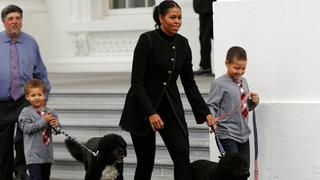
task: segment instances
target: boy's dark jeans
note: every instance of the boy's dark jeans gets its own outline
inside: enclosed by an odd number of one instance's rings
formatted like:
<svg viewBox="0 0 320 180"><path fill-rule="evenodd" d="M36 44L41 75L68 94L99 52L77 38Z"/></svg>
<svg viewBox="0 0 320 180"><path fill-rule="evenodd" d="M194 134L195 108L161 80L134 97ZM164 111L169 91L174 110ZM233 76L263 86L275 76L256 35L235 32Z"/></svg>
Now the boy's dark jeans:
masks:
<svg viewBox="0 0 320 180"><path fill-rule="evenodd" d="M50 180L50 175L51 163L44 163L40 164L28 164L27 166L29 173L29 180Z"/></svg>
<svg viewBox="0 0 320 180"><path fill-rule="evenodd" d="M250 167L250 147L249 140L244 143L240 143L234 140L228 139L219 139L224 149L228 154L235 153L239 153L241 157L243 157L248 163L248 170Z"/></svg>

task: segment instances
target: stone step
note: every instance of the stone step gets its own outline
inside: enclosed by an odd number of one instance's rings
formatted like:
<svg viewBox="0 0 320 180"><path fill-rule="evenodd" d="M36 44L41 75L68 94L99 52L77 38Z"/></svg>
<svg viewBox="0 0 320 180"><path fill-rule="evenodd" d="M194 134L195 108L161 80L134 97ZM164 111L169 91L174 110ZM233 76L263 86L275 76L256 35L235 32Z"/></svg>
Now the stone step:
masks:
<svg viewBox="0 0 320 180"><path fill-rule="evenodd" d="M75 108L80 109L98 109L96 110L103 109L122 109L123 107L124 102L125 98L125 94L93 94L87 93L71 94L67 94L61 93L63 94L51 94L49 98L48 105L52 105L57 108L62 109L71 109Z"/></svg>
<svg viewBox="0 0 320 180"><path fill-rule="evenodd" d="M54 143L54 156L56 160L63 161L75 161L66 148L63 143L58 144ZM203 158L209 158L209 154L208 147L206 146L193 146L191 147L190 148L190 159L191 161ZM157 144L156 151L156 156L155 161L156 163L161 162L165 162L169 164L172 164L171 159L167 150L167 149L162 142L161 144ZM127 149L127 156L125 162L129 162L133 160L132 162L136 162L136 159L134 149L132 144L128 144Z"/></svg>
<svg viewBox="0 0 320 180"><path fill-rule="evenodd" d="M83 180L85 175L84 167L81 168L84 170L74 170L71 168L75 165L73 164L69 164L64 166L65 168L63 169L57 168L54 163L51 169L51 175L50 179L53 180ZM167 167L163 165L155 165L153 171L152 180L174 180L173 175L172 167ZM135 166L134 164L130 165L125 165L124 168L124 179L127 180L132 180L134 176Z"/></svg>
<svg viewBox="0 0 320 180"><path fill-rule="evenodd" d="M84 177L85 169L84 171L84 166L83 164L72 159L71 155L66 154L62 155L56 154L55 152L55 163L53 164L51 169L53 178L68 179L67 177L71 174L73 174L72 178L77 179L81 179L81 177ZM155 161L155 163L153 172L153 176L158 177L162 177L169 178L173 176L173 166L170 159L166 159L166 160L159 161ZM129 176L133 176L136 166L136 159L131 157L126 157L124 160L124 175ZM61 174L61 172L63 173L65 174ZM68 156L70 157L65 157Z"/></svg>
<svg viewBox="0 0 320 180"><path fill-rule="evenodd" d="M58 116L61 124L64 126L72 125L76 124L80 126L118 126L120 119L122 110L98 110L90 109L92 110L85 109L87 110L75 109L54 109ZM200 129L208 129L204 122L204 124L197 124L194 117L193 113L190 111L186 111L185 114L185 118L189 127L189 128Z"/></svg>
<svg viewBox="0 0 320 180"><path fill-rule="evenodd" d="M69 153L62 143L58 144L54 143L54 150L55 164L53 164L52 171L54 175L58 171L69 169L67 170L72 171L83 172L76 175L82 177L82 175L84 170L84 166L80 163L75 160ZM163 145L157 145L156 152L155 161L155 165L153 174L159 178L172 179L173 171L173 165L170 157L165 146ZM127 150L128 154L124 161L125 166L124 167L124 174L132 177L128 179L132 179L136 165L136 159L134 150L132 144L128 144ZM191 162L198 159L209 158L209 154L208 147L198 147L190 146L190 158Z"/></svg>
<svg viewBox="0 0 320 180"><path fill-rule="evenodd" d="M129 133L126 132L122 130L117 126L110 126L106 127L98 126L80 126L77 125L73 126L62 126L63 130L68 134L71 136L84 140L88 139L92 137L101 137L107 134L111 134L112 133L121 135L126 137L128 137L124 139L130 139ZM198 128L189 128L189 137L190 141L194 141L193 143L197 144L202 143L208 141L209 133L208 134L208 129ZM56 136L59 137L61 136Z"/></svg>
<svg viewBox="0 0 320 180"><path fill-rule="evenodd" d="M125 179L133 179L133 175L136 167L136 158L131 139L129 133L122 131L118 125L122 110L125 97L125 93L121 92L105 93L95 93L89 92L85 93L79 92L72 93L68 92L56 92L51 94L50 99L48 103L48 107L53 108L58 115L62 128L70 135L75 138L80 142L84 144L90 137L100 137L106 134L114 133L123 136L128 145L127 148L128 155L124 160L124 171ZM51 179L56 180L79 180L84 178L84 166L71 157L64 144L65 135L58 135L53 137L55 162L52 167L52 172ZM191 108L184 94L183 93L182 98L185 110L185 115L189 130L190 146L190 161L205 158L209 158L209 138L208 129L205 124L196 124ZM152 180L173 180L173 164L165 146L158 132L156 138L156 155Z"/></svg>
<svg viewBox="0 0 320 180"><path fill-rule="evenodd" d="M49 98L48 107L53 108L58 115L63 128L71 135L83 143L93 136L101 136L111 133L116 133L122 135L128 144L127 150L128 154L124 161L124 175L126 180L132 180L136 164L135 155L130 137L128 133L120 130L118 126L126 94L130 85L130 73L103 74L89 73L83 73L75 74L71 73L63 74L50 74L50 78L52 83L52 90ZM63 142L66 137L62 135L58 135L53 138L54 145L55 161L52 167L51 176L51 180L83 180L85 172L83 165L75 161L68 152ZM181 86L180 80L178 80L178 85L181 92L181 98L184 105L186 119L190 133L190 156L191 160L201 157L209 157L209 142L208 129L205 124L197 125L195 121L189 104ZM154 170L152 180L173 180L173 168L171 160L161 138L157 134L156 153ZM212 77L195 76L198 84L200 83L199 89L203 92L207 93ZM203 94L205 100L207 95Z"/></svg>
<svg viewBox="0 0 320 180"><path fill-rule="evenodd" d="M123 109L126 94L122 93L101 93L97 94L91 93L77 93L73 94L65 93L55 93L50 95L48 103L48 106L54 109L71 109L75 108L80 109L94 109L98 110L109 109ZM190 110L190 105L184 93L181 96L182 102L184 105L185 110ZM202 95L205 97L208 95Z"/></svg>
<svg viewBox="0 0 320 180"><path fill-rule="evenodd" d="M208 141L201 143L201 142L196 143L192 142L197 140L190 140L190 145L191 143L190 150L190 159L193 160L198 159L202 157L209 157L209 148ZM65 156L65 154L69 154L63 142L65 140L60 138L57 142L57 138L53 138L54 146L54 153L58 153L56 154L60 156L54 156L57 157ZM161 159L163 159L163 157L168 157L166 158L170 159L169 155L165 146L161 138L157 138L156 148L157 150L157 156ZM131 140L126 139L127 143L127 147L128 155L130 158L132 153L132 157L135 157L134 152L133 145L131 141ZM71 158L63 158L61 159L68 160L74 160ZM83 144L85 144L83 142L79 141Z"/></svg>
<svg viewBox="0 0 320 180"><path fill-rule="evenodd" d="M126 140L128 144L131 144L131 139L130 134L126 132L117 127L116 128L108 127L110 128L92 127L84 127L80 129L78 126L71 126L73 127L63 128L63 129L67 134L75 138L79 141L83 143L85 143L89 138L94 137L101 137L107 134L111 134L111 133L120 135ZM191 145L197 147L208 147L209 145L209 135L208 131L203 132L202 128L198 131L197 129L193 130L191 130L193 129L189 130L189 140ZM66 137L65 136L65 135L60 134L58 135L53 137L53 142L56 143L62 143ZM157 133L156 135L157 145L163 145L162 140L159 134Z"/></svg>
<svg viewBox="0 0 320 180"><path fill-rule="evenodd" d="M65 138L63 135L54 136L54 147L55 163L52 171L54 174L58 170L70 169L70 171L83 171L83 165L75 161L64 146L63 142ZM159 177L164 176L173 175L173 167L172 162L165 146L161 138L158 135L157 140L157 144L155 161L154 174ZM190 148L190 159L191 161L199 159L203 159L204 157L209 158L209 148L207 143L208 141L208 137L205 142L201 143L201 141L194 140L194 142L192 137L190 140L191 147ZM130 139L128 134L122 134L128 143L127 151L129 155L124 159L125 165L125 169L124 167L125 174L133 175L135 168L136 160L134 150ZM83 143L87 140L87 136L76 138ZM169 179L173 177L170 176L169 177L165 177L165 179Z"/></svg>
<svg viewBox="0 0 320 180"><path fill-rule="evenodd" d="M79 172L73 172L63 171L59 171L56 173L60 175L58 177L56 174L52 174L50 178L52 180L83 180L84 178L84 172L82 176L82 172L80 177ZM173 177L159 176L152 176L152 180L174 180L174 178ZM134 178L134 176L132 175L124 175L124 179L127 180L133 180ZM65 176L61 176L62 173Z"/></svg>

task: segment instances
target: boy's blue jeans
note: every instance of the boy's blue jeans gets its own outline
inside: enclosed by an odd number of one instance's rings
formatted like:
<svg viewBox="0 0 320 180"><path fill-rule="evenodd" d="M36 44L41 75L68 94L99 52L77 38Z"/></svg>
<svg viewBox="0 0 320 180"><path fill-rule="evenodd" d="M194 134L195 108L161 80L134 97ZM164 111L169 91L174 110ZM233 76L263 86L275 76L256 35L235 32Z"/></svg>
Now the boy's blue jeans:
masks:
<svg viewBox="0 0 320 180"><path fill-rule="evenodd" d="M248 170L250 166L250 147L249 140L244 143L240 143L234 140L228 139L219 139L226 153L230 154L233 153L239 153L241 157L243 157L248 163Z"/></svg>
<svg viewBox="0 0 320 180"><path fill-rule="evenodd" d="M44 163L40 164L28 164L27 166L29 173L29 180L50 180L50 175L51 163Z"/></svg>

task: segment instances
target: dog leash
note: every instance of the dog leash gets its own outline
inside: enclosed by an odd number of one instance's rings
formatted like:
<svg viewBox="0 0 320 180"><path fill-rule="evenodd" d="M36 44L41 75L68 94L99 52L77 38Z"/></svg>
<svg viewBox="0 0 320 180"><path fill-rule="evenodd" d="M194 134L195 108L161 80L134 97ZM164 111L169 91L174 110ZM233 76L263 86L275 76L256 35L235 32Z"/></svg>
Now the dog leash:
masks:
<svg viewBox="0 0 320 180"><path fill-rule="evenodd" d="M71 136L67 133L62 128L58 127L52 127L56 134L56 135L61 134L65 135L66 137L74 142L79 145L90 153L94 156L96 157L97 156L99 152L98 150L95 152L90 149L81 143L75 138Z"/></svg>
<svg viewBox="0 0 320 180"><path fill-rule="evenodd" d="M252 120L253 122L254 140L254 147L255 151L254 158L254 180L258 180L258 138L257 129L256 116L255 109L253 109L253 116ZM225 119L230 117L235 113L241 109L241 107L247 100L251 95L251 93L248 93L243 99L238 106L234 108L234 110L229 113L226 113L220 116L216 117L217 118L217 122L221 119ZM214 132L215 136L216 143L221 156L224 156L226 153L223 147L221 142L218 138L215 131L213 126L211 126L209 131L210 133Z"/></svg>
<svg viewBox="0 0 320 180"><path fill-rule="evenodd" d="M254 163L254 180L258 180L258 136L257 131L256 116L255 110L253 108L253 116L252 120L253 122L254 138L254 146L255 150Z"/></svg>
<svg viewBox="0 0 320 180"><path fill-rule="evenodd" d="M70 136L66 131L59 127L56 127L50 126L53 130L55 135L62 134L66 136L66 137L74 142L79 145L90 153L94 156L96 157L97 156L99 152L98 150L95 152L90 149L81 143L74 137ZM49 112L48 111L46 108L45 110L41 112L41 113L45 114Z"/></svg>

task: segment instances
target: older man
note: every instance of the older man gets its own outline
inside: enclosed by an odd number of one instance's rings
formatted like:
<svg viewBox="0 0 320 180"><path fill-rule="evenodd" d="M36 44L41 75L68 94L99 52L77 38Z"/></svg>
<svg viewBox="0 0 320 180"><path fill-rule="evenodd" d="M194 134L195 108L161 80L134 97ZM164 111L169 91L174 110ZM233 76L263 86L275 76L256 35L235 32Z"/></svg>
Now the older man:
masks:
<svg viewBox="0 0 320 180"><path fill-rule="evenodd" d="M16 180L21 179L27 179L25 159L24 155L22 131L17 127L15 140L14 138L14 132L15 124L21 111L25 106L29 105L25 98L23 87L25 82L33 78L44 80L49 92L50 88L50 84L47 77L47 72L41 57L38 45L34 38L27 34L21 31L22 25L23 12L21 8L15 5L8 5L2 10L1 15L2 20L5 30L0 33L0 105L0 175L0 179L7 180L13 180L13 167L16 175ZM16 155L15 161L13 166L13 158L14 158L13 147L13 143L15 143Z"/></svg>

